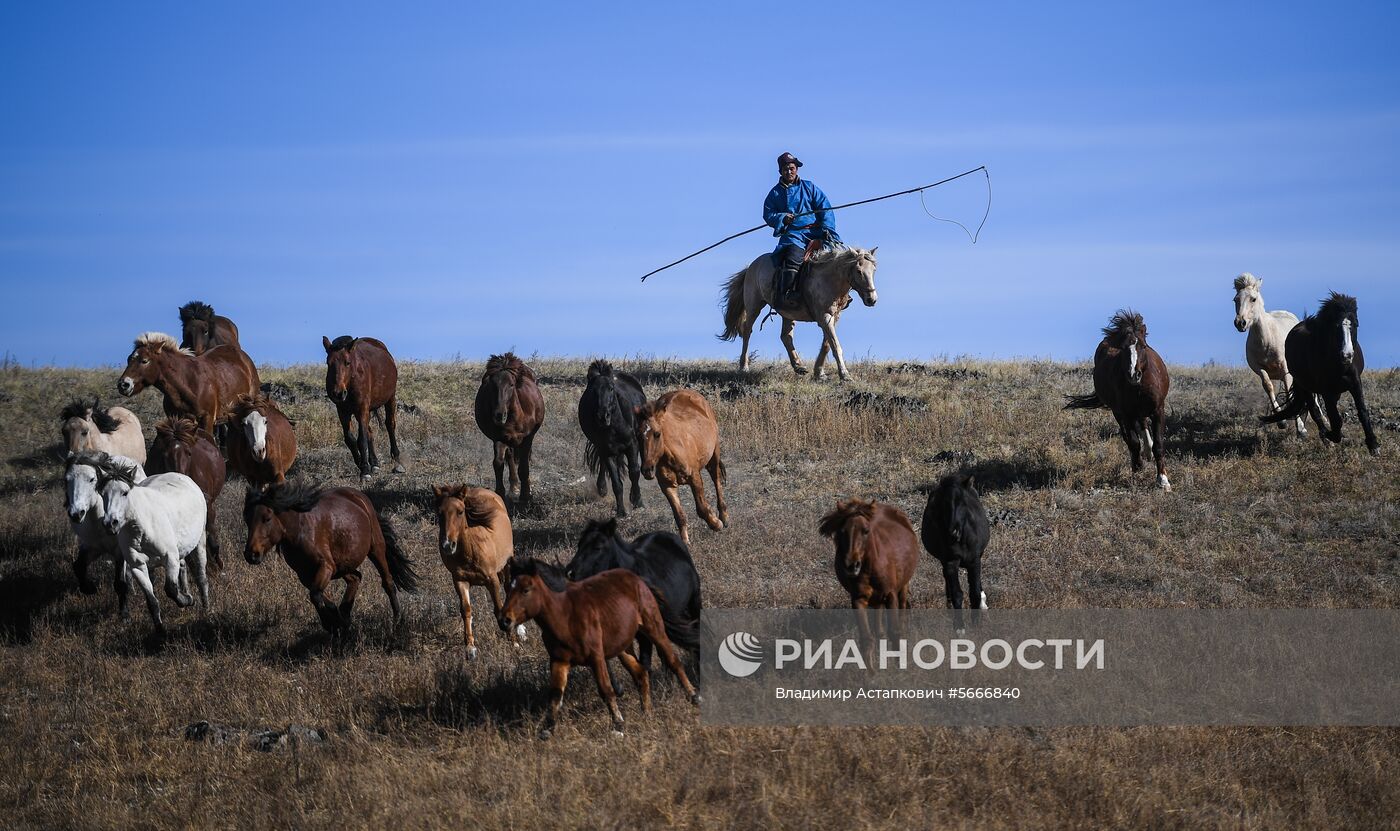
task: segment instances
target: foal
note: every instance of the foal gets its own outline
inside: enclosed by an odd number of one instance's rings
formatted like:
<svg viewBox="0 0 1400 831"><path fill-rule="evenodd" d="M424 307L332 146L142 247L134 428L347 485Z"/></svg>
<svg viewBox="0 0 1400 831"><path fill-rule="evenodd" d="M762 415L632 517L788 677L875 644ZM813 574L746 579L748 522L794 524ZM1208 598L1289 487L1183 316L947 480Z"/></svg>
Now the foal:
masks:
<svg viewBox="0 0 1400 831"><path fill-rule="evenodd" d="M499 496L488 489L460 485L433 487L439 530L438 542L440 555L458 594L468 661L477 657L472 625L471 586L482 586L488 590L495 614L499 614L504 602L504 584L508 576L506 569L513 552L513 532L505 504ZM524 626L516 629L516 645L525 635Z"/></svg>
<svg viewBox="0 0 1400 831"><path fill-rule="evenodd" d="M514 558L510 564L511 582L505 605L497 617L503 632L534 619L540 627L551 662L551 705L540 735L546 738L557 721L571 666L586 665L592 669L598 689L612 716L614 734L623 734L623 719L607 667L608 658L619 657L638 687L643 711L650 711L650 679L642 664L628 651L634 640L642 639L653 644L696 706L701 702L665 632L665 626L655 595L640 577L618 568L575 583L565 583L531 558Z"/></svg>

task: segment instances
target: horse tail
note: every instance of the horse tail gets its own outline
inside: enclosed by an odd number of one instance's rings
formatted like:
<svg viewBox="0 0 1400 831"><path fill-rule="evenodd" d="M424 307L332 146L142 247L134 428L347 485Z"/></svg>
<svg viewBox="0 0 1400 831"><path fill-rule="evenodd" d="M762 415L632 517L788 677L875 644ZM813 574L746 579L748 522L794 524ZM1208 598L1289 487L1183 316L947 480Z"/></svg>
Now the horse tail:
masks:
<svg viewBox="0 0 1400 831"><path fill-rule="evenodd" d="M377 515L378 523L384 538L387 565L391 577L397 587L409 592L414 592L418 587L418 575L412 563L404 553L396 534L385 518Z"/></svg>
<svg viewBox="0 0 1400 831"><path fill-rule="evenodd" d="M584 455L585 461L590 472L596 474L599 470L600 464L600 460L597 447L591 440L585 438L585 446Z"/></svg>
<svg viewBox="0 0 1400 831"><path fill-rule="evenodd" d="M724 341L732 341L740 332L746 313L744 298L744 285L747 269L734 273L728 280L724 287L723 301L721 307L724 313L724 331L716 337Z"/></svg>
<svg viewBox="0 0 1400 831"><path fill-rule="evenodd" d="M670 609L656 587L644 579L643 581L656 601L667 637L673 644L698 653L699 643L698 618L687 620L677 611Z"/></svg>
<svg viewBox="0 0 1400 831"><path fill-rule="evenodd" d="M1302 416L1313 393L1298 394L1295 386L1287 391L1285 400L1277 411L1269 415L1259 417L1261 424L1276 423Z"/></svg>
<svg viewBox="0 0 1400 831"><path fill-rule="evenodd" d="M1106 406L1098 397L1096 393L1081 395L1069 395L1065 396L1067 402L1062 409L1089 409L1102 408Z"/></svg>

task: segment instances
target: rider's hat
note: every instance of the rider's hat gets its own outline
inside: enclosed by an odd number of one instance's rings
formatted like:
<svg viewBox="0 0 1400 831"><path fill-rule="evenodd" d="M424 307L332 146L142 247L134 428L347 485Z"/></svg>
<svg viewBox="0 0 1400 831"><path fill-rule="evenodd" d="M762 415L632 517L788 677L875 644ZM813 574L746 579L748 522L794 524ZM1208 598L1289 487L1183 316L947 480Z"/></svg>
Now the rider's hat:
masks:
<svg viewBox="0 0 1400 831"><path fill-rule="evenodd" d="M795 163L797 167L803 166L803 163L792 154L788 152L785 152L778 157L777 162L779 168L783 168L789 163Z"/></svg>

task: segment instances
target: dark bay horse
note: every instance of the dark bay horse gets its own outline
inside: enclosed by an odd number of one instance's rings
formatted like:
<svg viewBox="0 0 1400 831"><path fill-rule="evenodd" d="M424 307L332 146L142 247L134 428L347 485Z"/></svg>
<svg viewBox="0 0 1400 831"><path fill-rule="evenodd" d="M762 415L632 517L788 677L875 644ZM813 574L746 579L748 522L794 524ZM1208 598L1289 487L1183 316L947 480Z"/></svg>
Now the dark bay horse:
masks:
<svg viewBox="0 0 1400 831"><path fill-rule="evenodd" d="M257 370L250 358L236 345L214 346L198 357L180 347L172 336L148 331L137 337L126 367L117 384L118 392L128 398L149 386L162 391L164 411L167 417L187 416L195 419L203 430L213 435L216 424L222 423L239 396L256 394L261 386Z"/></svg>
<svg viewBox="0 0 1400 831"><path fill-rule="evenodd" d="M713 530L720 531L729 520L722 487L726 471L720 456L718 424L713 411L703 396L692 390L684 389L663 394L655 401L637 409L636 430L642 458L642 475L649 480L655 478L672 509L674 518L682 539L689 545L686 516L676 489L681 485L690 485L697 512ZM715 488L718 516L710 507L705 497L702 470L710 473Z"/></svg>
<svg viewBox="0 0 1400 831"><path fill-rule="evenodd" d="M1157 467L1157 484L1163 491L1171 490L1164 464L1163 428L1165 404L1170 382L1166 366L1158 354L1147 342L1147 328L1141 315L1130 310L1120 310L1111 319L1095 352L1093 373L1094 393L1068 396L1064 409L1110 408L1120 426L1120 433L1130 452L1132 471L1143 470L1143 444L1152 451Z"/></svg>
<svg viewBox="0 0 1400 831"><path fill-rule="evenodd" d="M575 583L566 583L531 558L514 558L510 566L511 581L505 605L498 616L498 623L504 632L533 619L539 625L551 663L551 704L541 735L547 737L557 720L571 666L586 665L592 669L598 689L612 716L614 734L622 734L623 720L606 661L619 657L639 689L643 712L650 711L650 678L644 667L629 651L635 639L651 642L697 706L700 700L666 634L664 621L654 593L639 576L617 568Z"/></svg>
<svg viewBox="0 0 1400 831"><path fill-rule="evenodd" d="M226 482L226 463L211 435L201 430L192 418L168 418L155 425L156 437L150 449L145 473L152 475L163 473L181 473L192 479L204 495L206 503L206 529L209 558L216 573L223 569L216 519L216 501Z"/></svg>
<svg viewBox="0 0 1400 831"><path fill-rule="evenodd" d="M182 330L181 348L189 349L196 355L202 354L213 346L229 344L239 346L238 328L229 318L216 314L211 306L199 301L191 301L179 309L179 314Z"/></svg>
<svg viewBox="0 0 1400 831"><path fill-rule="evenodd" d="M821 519L818 528L820 534L835 542L835 570L838 581L850 596L867 656L874 650L875 638L867 618L867 608L888 610L884 616L877 613L875 629L882 629L887 638L896 634L896 616L910 607L909 587L919 560L919 543L907 515L895 506L879 502L850 499L838 502L834 509Z"/></svg>
<svg viewBox="0 0 1400 831"><path fill-rule="evenodd" d="M370 419L371 412L382 410L384 426L389 434L391 458L394 462L393 473L404 473L397 440L397 364L384 344L375 338L342 336L332 341L323 335L323 345L327 354L326 391L337 410L345 442L363 479L367 479L379 466ZM352 417L358 421L358 435L352 438L350 426Z"/></svg>
<svg viewBox="0 0 1400 831"><path fill-rule="evenodd" d="M306 588L326 630L336 634L348 628L361 579L360 567L368 557L379 574L397 627L402 618L397 590L415 591L418 578L413 566L400 547L394 531L360 490L344 487L321 491L295 481L260 491L250 489L245 500L244 517L249 532L244 557L255 566L274 549L278 550ZM325 595L331 579L344 579L347 588L338 607Z"/></svg>
<svg viewBox="0 0 1400 831"><path fill-rule="evenodd" d="M1354 297L1333 292L1321 304L1317 313L1302 320L1288 333L1285 344L1286 361L1293 377L1293 386L1284 405L1278 412L1260 418L1264 423L1277 422L1300 416L1305 408L1309 410L1323 440L1340 444L1342 420L1337 403L1343 393L1350 393L1355 403L1367 447L1373 456L1379 456L1379 449L1361 385L1364 357L1357 335L1358 324L1357 302ZM1326 407L1329 426L1324 422L1314 395L1321 397Z"/></svg>
<svg viewBox="0 0 1400 831"><path fill-rule="evenodd" d="M961 611L964 605L964 595L961 587L959 569L966 569L968 577L968 593L973 609L987 609L987 600L981 579L981 558L990 537L988 517L975 487L973 473L955 473L944 477L930 494L921 521L921 539L926 550L942 564L947 602L950 608L956 610L956 627L962 629Z"/></svg>
<svg viewBox="0 0 1400 831"><path fill-rule="evenodd" d="M627 512L623 497L622 469L625 462L631 485L630 497L633 507L642 507L642 499L639 481L641 464L635 429L635 412L648 401L641 385L634 376L624 371L615 371L606 360L594 360L587 370L587 386L578 403L578 419L586 440L585 457L590 470L597 474L597 491L600 496L605 493L605 479L611 480L617 517L626 516Z"/></svg>
<svg viewBox="0 0 1400 831"><path fill-rule="evenodd" d="M297 455L297 443L292 424L272 401L262 396L241 396L231 412L233 423L227 438L228 464L256 487L262 488L272 484L282 484Z"/></svg>
<svg viewBox="0 0 1400 831"><path fill-rule="evenodd" d="M503 355L493 355L486 365L474 403L475 418L480 430L493 442L493 465L496 482L496 493L504 499L508 496L502 473L508 465L511 489L519 485L519 500L522 505L530 503L530 460L533 441L545 418L544 402L532 370L512 353L508 352Z"/></svg>

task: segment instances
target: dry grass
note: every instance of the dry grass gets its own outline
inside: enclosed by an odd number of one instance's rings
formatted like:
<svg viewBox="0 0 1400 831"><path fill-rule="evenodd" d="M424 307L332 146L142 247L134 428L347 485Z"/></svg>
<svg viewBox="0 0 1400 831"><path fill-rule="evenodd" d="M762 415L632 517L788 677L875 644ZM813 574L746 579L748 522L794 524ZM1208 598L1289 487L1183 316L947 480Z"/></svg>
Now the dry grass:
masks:
<svg viewBox="0 0 1400 831"><path fill-rule="evenodd" d="M1391 729L701 729L694 711L664 682L651 719L624 698L631 733L613 741L588 673L575 673L561 729L545 743L532 730L545 705L546 663L537 639L517 654L496 634L484 592L475 592L480 660L467 666L451 587L437 561L429 483L491 483L488 446L469 413L480 364L409 364L401 368L401 428L409 473L377 478L371 487L426 577L424 591L407 599L407 634L390 634L385 600L373 580L362 591L356 637L344 645L328 643L296 578L277 560L253 568L241 560L240 485L233 482L218 503L229 571L215 581L208 614L164 604L173 637L160 649L142 640L150 626L138 601L130 625L116 621L110 586L91 598L75 591L57 461L58 411L69 396L111 393L116 372L0 369L0 739L0 805L8 827L415 825L508 827L953 826L1351 827L1393 825L1400 814L1400 733ZM733 527L717 535L693 520L694 546L709 606L842 606L816 520L840 496L859 494L896 502L918 520L925 486L956 466L974 467L995 523L984 574L994 607L1396 607L1400 373L1379 371L1366 378L1386 457L1370 460L1351 421L1340 450L1253 424L1263 396L1242 369L1175 368L1168 435L1170 495L1127 473L1126 454L1105 413L1061 412L1062 394L1087 387L1086 367L1044 363L856 364L853 384L813 384L769 363L747 378L714 362L616 361L639 376L650 394L689 384L710 398L720 418ZM586 475L575 411L586 361L534 359L549 411L533 464L540 511L517 521L517 547L527 554L567 557L584 520L611 514ZM262 368L285 398L302 446L298 472L315 480L354 483L319 367ZM185 741L182 728L200 719L245 727L315 726L330 735L326 744L271 753ZM643 482L647 506L626 523L631 534L672 525L656 486ZM941 579L926 560L915 582L915 605L941 605ZM158 416L158 396L148 392L128 403L149 427Z"/></svg>

